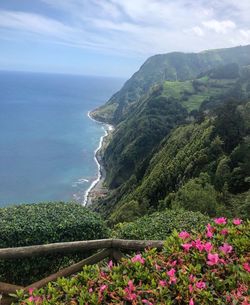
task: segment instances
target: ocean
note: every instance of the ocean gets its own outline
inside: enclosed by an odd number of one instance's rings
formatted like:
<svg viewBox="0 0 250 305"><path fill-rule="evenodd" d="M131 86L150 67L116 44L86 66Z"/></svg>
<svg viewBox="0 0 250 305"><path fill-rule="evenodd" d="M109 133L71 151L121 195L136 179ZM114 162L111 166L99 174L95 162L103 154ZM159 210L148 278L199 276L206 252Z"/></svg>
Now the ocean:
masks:
<svg viewBox="0 0 250 305"><path fill-rule="evenodd" d="M101 105L116 91L120 89L124 80L111 78L51 74L46 74L15 72L0 72L0 206L7 206L13 204L46 202L51 201L74 201L82 202L86 191L98 176L98 168L94 158L94 152L98 146L101 138L105 132L103 125L92 120L87 116L89 111Z"/></svg>

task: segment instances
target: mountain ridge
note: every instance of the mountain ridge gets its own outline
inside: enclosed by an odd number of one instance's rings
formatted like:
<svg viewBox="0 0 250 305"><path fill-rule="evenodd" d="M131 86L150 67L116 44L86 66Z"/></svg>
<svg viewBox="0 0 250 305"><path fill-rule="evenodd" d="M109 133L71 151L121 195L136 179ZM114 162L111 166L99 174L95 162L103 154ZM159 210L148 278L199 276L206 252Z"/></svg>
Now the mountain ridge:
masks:
<svg viewBox="0 0 250 305"><path fill-rule="evenodd" d="M236 63L240 65L245 65L250 64L250 45L245 46L240 46L231 48L208 50L197 53L189 53L175 52L153 55L147 59L137 72L135 72L129 80L125 82L122 88L111 97L107 103L99 108L94 110L91 115L98 120L114 124L116 124L123 120L130 108L132 106L139 101L142 96L146 94L151 87L159 84L166 80L175 81L177 80L182 81L195 78L201 73L220 65L224 65L230 63Z"/></svg>

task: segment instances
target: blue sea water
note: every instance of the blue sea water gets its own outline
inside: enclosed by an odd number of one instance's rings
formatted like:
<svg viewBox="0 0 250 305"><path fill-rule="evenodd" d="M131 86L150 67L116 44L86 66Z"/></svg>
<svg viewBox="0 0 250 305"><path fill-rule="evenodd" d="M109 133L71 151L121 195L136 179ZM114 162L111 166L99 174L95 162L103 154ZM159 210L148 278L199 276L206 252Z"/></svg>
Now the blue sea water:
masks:
<svg viewBox="0 0 250 305"><path fill-rule="evenodd" d="M75 198L83 198L84 193L97 177L97 166L94 160L94 151L98 146L100 138L104 133L102 125L89 119L87 115L88 111L93 109L104 103L111 95L121 87L123 80L119 79L81 76L11 72L0 72L0 206L21 203L32 203L44 201L56 201L60 200L69 201Z"/></svg>

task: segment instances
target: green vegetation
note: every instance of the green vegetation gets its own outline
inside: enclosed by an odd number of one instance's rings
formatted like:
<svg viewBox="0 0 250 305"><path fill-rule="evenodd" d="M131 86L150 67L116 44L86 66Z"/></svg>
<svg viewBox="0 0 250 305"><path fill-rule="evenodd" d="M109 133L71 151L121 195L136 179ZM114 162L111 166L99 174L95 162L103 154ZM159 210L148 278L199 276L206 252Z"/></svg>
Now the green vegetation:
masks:
<svg viewBox="0 0 250 305"><path fill-rule="evenodd" d="M108 231L103 222L98 215L77 204L53 203L42 203L40 204L32 204L9 207L0 209L0 247L3 248L44 244L57 242L98 239L107 237ZM80 259L78 255L73 255L66 257L57 255L39 257L14 260L8 260L0 261L0 281L5 281L10 283L25 284L29 284L33 281L41 279L45 276L57 271L61 267Z"/></svg>
<svg viewBox="0 0 250 305"><path fill-rule="evenodd" d="M96 119L115 124L115 130L105 144L103 159L106 175L105 182L110 191L107 196L98 199L90 208L100 213L113 230L111 236L128 239L164 239L168 236L165 248L161 253L151 250L136 256L137 261L126 259L120 265L102 270L98 267L86 267L82 273L70 279L61 279L39 291L31 292L29 296L18 293L24 304L28 304L27 297L42 304L128 304L136 300L135 304L171 304L178 299L181 304L228 304L246 304L247 271L249 272L249 229L250 199L250 46L216 50L193 54L172 53L150 57L141 68L107 104L92 112ZM0 208L0 247L10 247L64 241L104 238L110 233L99 216L78 205L56 203ZM35 258L14 262L0 262L0 277L10 282L21 284L48 274L80 258L78 255ZM219 218L216 225L208 225L204 234L201 229L208 222L220 215L236 219L225 228L226 218ZM174 230L191 232L185 241ZM213 273L211 266L218 269ZM171 266L173 275L169 275Z"/></svg>
<svg viewBox="0 0 250 305"><path fill-rule="evenodd" d="M217 193L214 187L211 183L209 175L201 173L201 175L197 178L190 179L187 183L180 187L176 193L169 194L165 200L165 204L175 209L183 209L193 211L199 211L210 216L214 216L218 213L219 207L219 203L217 197Z"/></svg>
<svg viewBox="0 0 250 305"><path fill-rule="evenodd" d="M240 216L245 217L241 206L234 207L234 202L238 202L235 197L248 191L250 186L250 169L249 158L250 152L249 103L230 101L223 104L205 118L203 122L191 122L175 129L158 144L158 150L153 145L151 154L147 154L146 150L140 170L130 172L128 165L123 167L124 182L110 193L107 197L96 204L95 208L109 219L109 223L113 224L124 221L130 221L145 214L155 211L162 205L168 208L176 208L181 207L188 210L199 211L208 215L214 216L222 212L229 216ZM107 148L106 152L112 160L115 153ZM136 146L134 154L137 158L141 156ZM121 162L125 159L119 158L117 153L116 162ZM119 142L123 144L124 137L119 136ZM129 161L134 160L131 154ZM116 142L111 141L110 147ZM113 167L112 173L117 169Z"/></svg>
<svg viewBox="0 0 250 305"><path fill-rule="evenodd" d="M234 202L239 202L235 197L240 194L248 191L250 186L249 144L250 132L250 103L246 103L250 96L250 78L249 67L230 63L202 72L196 79L180 81L165 81L160 85L153 86L146 95L133 105L131 109L117 126L114 134L104 153L104 165L107 170L106 183L111 191L108 196L99 200L93 205L93 209L101 213L111 225L125 221L129 221L158 210L161 200L167 208L173 208L181 207L188 210L199 211L205 214L212 216L222 212L232 216L245 214L240 206L233 207ZM203 183L206 175L207 181Z"/></svg>
<svg viewBox="0 0 250 305"><path fill-rule="evenodd" d="M143 103L126 120L119 125L117 127L111 142L107 147L104 154L103 160L105 167L111 169L107 172L106 181L107 185L111 188L116 188L127 180L132 174L137 175L138 172L142 171L141 167L146 158L150 155L155 146L177 125L183 123L187 113L183 107L173 99L168 99L160 94L161 89L157 89L149 98L145 99Z"/></svg>
<svg viewBox="0 0 250 305"><path fill-rule="evenodd" d="M236 219L232 222L227 223L227 219L219 218L198 233L193 233L184 231L179 234L175 231L166 241L163 251L159 252L154 249L149 249L140 254L125 258L118 265L114 265L112 261L106 267L94 266L85 267L82 272L71 278L62 278L40 290L30 290L28 294L20 290L17 297L18 303L23 305L38 304L44 305L55 304L87 304L91 305L104 304L138 304L143 305L164 304L168 305L175 304L193 304L208 305L219 304L223 305L230 304L240 304L245 305L249 304L250 264L249 265L250 250L250 223Z"/></svg>
<svg viewBox="0 0 250 305"><path fill-rule="evenodd" d="M208 74L212 77L220 78L224 77L228 79L231 77L237 78L237 68L231 63L235 63L241 66L249 65L250 61L250 46L239 47L224 49L212 50L195 54L195 53L188 54L177 52L166 54L156 55L149 58L141 67L124 85L119 92L113 95L107 103L92 113L95 118L110 123L117 124L127 117L129 113L133 112L134 107L144 96L149 94L151 88L155 85L161 84L167 80L172 82L179 81L192 80L198 77L207 71L216 68L215 72ZM226 70L219 67L227 64ZM245 73L247 76L247 68Z"/></svg>
<svg viewBox="0 0 250 305"><path fill-rule="evenodd" d="M133 239L138 240L142 239L149 240L165 240L174 230L181 231L186 230L190 232L194 230L198 231L203 228L205 224L209 222L209 217L205 216L198 212L192 212L181 210L171 210L167 209L162 211L154 213L150 215L146 215L140 218L133 222L124 223L120 223L116 225L112 234L114 238L129 239Z"/></svg>

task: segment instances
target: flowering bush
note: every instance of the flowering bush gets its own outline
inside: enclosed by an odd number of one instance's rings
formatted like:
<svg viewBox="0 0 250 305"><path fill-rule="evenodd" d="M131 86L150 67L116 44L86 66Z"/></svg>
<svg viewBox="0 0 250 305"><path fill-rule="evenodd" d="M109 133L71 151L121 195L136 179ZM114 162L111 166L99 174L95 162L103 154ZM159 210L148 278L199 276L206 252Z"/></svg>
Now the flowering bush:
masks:
<svg viewBox="0 0 250 305"><path fill-rule="evenodd" d="M82 272L71 278L61 278L55 283L51 283L44 289L29 291L29 296L19 291L19 304L27 305L38 304L82 304L86 305L103 304L144 304L148 305L157 304L185 304L192 305L213 304L250 305L249 295L250 273L250 221L242 222L239 218L229 222L226 218L218 218L206 226L202 232L196 234L184 231L179 233L175 232L167 239L163 250L159 252L154 249L148 249L129 258L123 259L120 264L114 265L111 260L107 267L89 266L85 267Z"/></svg>

